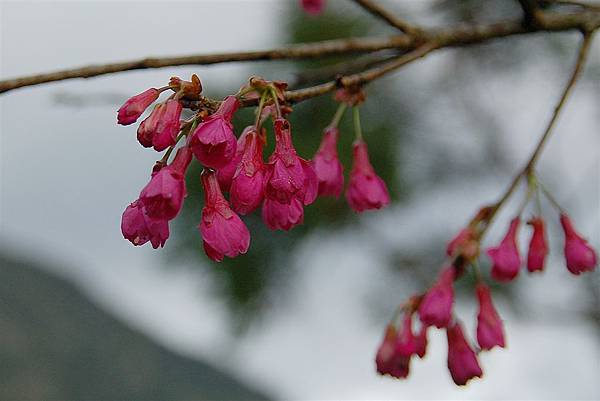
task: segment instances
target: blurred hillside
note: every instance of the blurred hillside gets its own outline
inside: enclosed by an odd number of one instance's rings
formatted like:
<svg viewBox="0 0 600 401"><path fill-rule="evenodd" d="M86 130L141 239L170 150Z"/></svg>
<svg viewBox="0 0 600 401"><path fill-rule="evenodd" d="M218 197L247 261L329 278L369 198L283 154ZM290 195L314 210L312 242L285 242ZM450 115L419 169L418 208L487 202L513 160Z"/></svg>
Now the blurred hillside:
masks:
<svg viewBox="0 0 600 401"><path fill-rule="evenodd" d="M201 361L177 355L158 345L145 336L129 328L92 304L74 285L51 275L37 266L0 253L0 376L0 399L6 400L260 400L268 397Z"/></svg>

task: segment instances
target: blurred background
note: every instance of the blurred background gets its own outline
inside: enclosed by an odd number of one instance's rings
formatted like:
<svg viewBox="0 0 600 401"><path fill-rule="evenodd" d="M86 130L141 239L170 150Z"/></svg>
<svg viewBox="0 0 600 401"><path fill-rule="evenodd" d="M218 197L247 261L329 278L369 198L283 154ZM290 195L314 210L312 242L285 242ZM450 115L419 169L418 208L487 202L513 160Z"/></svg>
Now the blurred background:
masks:
<svg viewBox="0 0 600 401"><path fill-rule="evenodd" d="M480 355L484 378L457 389L446 370L445 334L432 331L426 359L413 361L409 380L399 381L375 374L374 355L395 306L432 283L444 258L445 244L481 206L497 198L527 157L544 128L572 68L580 38L575 32L514 37L473 47L440 50L369 86L361 116L374 167L389 185L394 201L386 210L355 215L342 199L320 199L306 210L305 224L287 233L269 231L255 214L245 219L253 235L249 254L216 265L205 257L197 230L202 202L197 167L188 173L188 197L164 250L133 246L121 237L120 217L145 184L157 154L138 145L134 125L122 128L115 123L117 108L130 96L151 87L164 85L170 76L200 75L206 95L216 98L235 92L253 73L302 87L323 81L323 67L345 60L234 64L139 71L25 88L0 96L0 399L95 399L600 399L600 284L597 272L577 277L568 274L562 256L562 235L555 210L543 203L552 251L545 273L531 277L523 272L515 283L494 287L499 312L505 322L508 347ZM185 2L0 2L1 78L133 58L269 48L283 44L353 36L394 34L393 30L347 1L329 0L325 14L307 17L295 1L213 1ZM573 94L540 161L539 175L597 250L600 242L600 41L596 39L584 75ZM516 1L400 0L385 4L407 20L433 28L466 21L488 22L521 15ZM311 158L336 107L329 96L298 104L289 118L300 155ZM473 337L476 307L469 278L457 283L457 312ZM499 241L525 193L519 192L495 223L484 246ZM353 133L349 114L341 124L340 158L349 172ZM236 115L237 133L252 119L250 109ZM524 251L530 232L523 228L521 238ZM482 256L482 269L488 271L488 260Z"/></svg>

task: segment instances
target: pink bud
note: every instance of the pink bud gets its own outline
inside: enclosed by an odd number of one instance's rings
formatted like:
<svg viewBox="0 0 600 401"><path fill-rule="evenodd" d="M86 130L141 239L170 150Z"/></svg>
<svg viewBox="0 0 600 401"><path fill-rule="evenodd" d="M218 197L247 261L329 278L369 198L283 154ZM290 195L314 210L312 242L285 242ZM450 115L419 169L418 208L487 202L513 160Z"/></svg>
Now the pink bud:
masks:
<svg viewBox="0 0 600 401"><path fill-rule="evenodd" d="M387 374L393 377L400 378L405 378L408 376L409 372L410 359L411 355L405 355L399 352L397 346L398 334L393 325L387 325L385 336L376 354L376 365L378 373L385 375Z"/></svg>
<svg viewBox="0 0 600 401"><path fill-rule="evenodd" d="M360 139L354 142L353 151L353 166L350 175L350 182L346 192L346 198L351 208L358 212L371 209L379 209L391 203L388 191L384 181L376 174L369 160L368 152L366 143Z"/></svg>
<svg viewBox="0 0 600 401"><path fill-rule="evenodd" d="M312 15L317 15L321 13L325 7L325 0L301 0L301 5L304 11L309 14Z"/></svg>
<svg viewBox="0 0 600 401"><path fill-rule="evenodd" d="M454 267L450 266L443 269L436 283L427 291L420 304L418 312L421 322L426 326L434 325L439 328L447 326L451 320L452 314L452 307L454 299L453 283L455 276Z"/></svg>
<svg viewBox="0 0 600 401"><path fill-rule="evenodd" d="M235 155L237 146L237 141L233 131L233 126L231 122L231 118L239 105L238 99L234 96L229 96L224 99L217 111L199 124L192 134L190 140L190 145L195 156L204 166L217 169L225 167Z"/></svg>
<svg viewBox="0 0 600 401"><path fill-rule="evenodd" d="M318 180L313 168L307 161L297 156L297 154L292 142L289 122L282 118L277 118L274 122L274 129L276 137L276 145L275 150L270 157L267 167L265 196L282 204L288 204L295 198L299 199L304 205L311 204L316 198L318 191Z"/></svg>
<svg viewBox="0 0 600 401"><path fill-rule="evenodd" d="M227 201L223 196L218 183L215 172L210 170L205 170L201 175L205 196L205 204L202 210L202 218L199 228L203 241L204 248L208 256L215 261L222 261L225 255L231 258L246 253L249 247L250 239L250 235L246 226L235 212L232 211Z"/></svg>
<svg viewBox="0 0 600 401"><path fill-rule="evenodd" d="M459 322L455 322L446 328L448 344L448 367L454 382L458 385L464 385L472 378L482 376L482 371L480 367L475 353L468 343L464 336L461 326Z"/></svg>
<svg viewBox="0 0 600 401"><path fill-rule="evenodd" d="M593 248L586 243L588 242L576 232L570 219L566 214L561 214L560 221L564 231L565 237L565 241L564 252L568 270L573 274L577 275L583 272L595 270L597 263L597 256Z"/></svg>
<svg viewBox="0 0 600 401"><path fill-rule="evenodd" d="M118 124L125 125L129 125L137 121L137 120L147 108L149 106L158 99L160 93L156 88L151 88L127 100L119 109L117 118Z"/></svg>
<svg viewBox="0 0 600 401"><path fill-rule="evenodd" d="M517 232L520 222L519 216L511 221L509 229L503 240L497 247L488 249L487 252L488 256L492 259L493 264L491 272L491 276L498 281L509 281L513 279L518 275L521 263L519 252L517 245Z"/></svg>
<svg viewBox="0 0 600 401"><path fill-rule="evenodd" d="M479 255L479 242L475 230L469 226L463 229L448 243L446 252L449 257L455 257L460 256L468 260L473 260Z"/></svg>
<svg viewBox="0 0 600 401"><path fill-rule="evenodd" d="M248 133L255 130L255 126L247 126L243 131L237 141L236 151L234 156L227 164L227 165L217 170L217 176L220 187L223 192L229 192L232 180L241 161L243 152L245 148L245 143Z"/></svg>
<svg viewBox="0 0 600 401"><path fill-rule="evenodd" d="M251 131L248 135L245 144L241 161L239 166L232 180L230 192L230 198L233 209L237 212L243 215L250 213L259 206L263 199L265 168L263 160L263 140L256 131Z"/></svg>
<svg viewBox="0 0 600 401"><path fill-rule="evenodd" d="M529 272L543 271L545 262L546 255L548 254L548 247L546 239L544 223L543 219L540 217L534 217L526 224L533 226L533 233L530 241L527 262L527 268Z"/></svg>
<svg viewBox="0 0 600 401"><path fill-rule="evenodd" d="M312 164L319 181L318 195L329 195L339 197L343 189L344 184L343 167L338 158L337 147L337 143L339 132L338 127L328 127L325 131L319 149L312 160Z"/></svg>
<svg viewBox="0 0 600 401"><path fill-rule="evenodd" d="M489 288L484 284L481 283L477 285L476 291L479 302L479 306L477 330L477 340L479 345L482 349L489 350L496 346L505 347L503 324L493 304Z"/></svg>
<svg viewBox="0 0 600 401"><path fill-rule="evenodd" d="M177 100L169 99L164 103L158 104L147 118L139 126L137 132L138 141L145 147L149 147L154 146L155 151L162 151L175 144L176 138L180 130L180 117L182 110L181 104Z"/></svg>
<svg viewBox="0 0 600 401"><path fill-rule="evenodd" d="M420 330L418 334L414 337L415 347L415 354L419 356L419 358L423 358L426 354L427 347L428 343L427 332L428 326L422 325Z"/></svg>
<svg viewBox="0 0 600 401"><path fill-rule="evenodd" d="M265 198L262 208L262 217L264 222L270 229L274 230L278 229L286 231L299 224L302 224L304 215L303 203L297 198L292 198L289 204L280 203L276 200Z"/></svg>
<svg viewBox="0 0 600 401"><path fill-rule="evenodd" d="M123 236L133 244L139 246L144 244L150 240L153 248L163 247L169 236L169 228L167 220L157 219L153 219L149 217L140 201L136 200L127 207L122 215L121 228Z"/></svg>
<svg viewBox="0 0 600 401"><path fill-rule="evenodd" d="M171 165L165 167L154 173L150 181L140 193L140 201L144 206L149 216L153 218L168 220L172 219L178 214L181 209L186 192L184 174L191 160L191 153L188 147L182 147L177 153Z"/></svg>

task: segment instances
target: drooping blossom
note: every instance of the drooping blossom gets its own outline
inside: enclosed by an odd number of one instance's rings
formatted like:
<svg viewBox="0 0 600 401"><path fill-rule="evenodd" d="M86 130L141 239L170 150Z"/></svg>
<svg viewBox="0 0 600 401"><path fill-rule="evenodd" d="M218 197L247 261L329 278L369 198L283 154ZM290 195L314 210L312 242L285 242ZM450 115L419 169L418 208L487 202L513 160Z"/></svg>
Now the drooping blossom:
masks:
<svg viewBox="0 0 600 401"><path fill-rule="evenodd" d="M535 217L529 220L527 224L533 226L533 233L529 245L527 261L527 268L529 272L543 271L545 263L545 259L548 252L548 245L546 239L544 220L540 217Z"/></svg>
<svg viewBox="0 0 600 401"><path fill-rule="evenodd" d="M180 116L182 111L182 107L180 103L172 98L163 103L159 104L154 108L152 112L139 126L137 132L138 141L145 147L153 147L157 151L162 151L175 144L176 138L180 130Z"/></svg>
<svg viewBox="0 0 600 401"><path fill-rule="evenodd" d="M453 380L458 385L465 385L471 379L475 377L481 377L483 373L479 364L475 353L465 338L463 332L460 322L453 322L446 329L448 345L448 357L447 364Z"/></svg>
<svg viewBox="0 0 600 401"><path fill-rule="evenodd" d="M241 161L243 152L245 148L245 143L248 133L253 131L256 128L252 125L245 128L240 136L237 141L236 151L234 157L224 167L217 169L217 176L220 187L223 192L229 192L232 180Z"/></svg>
<svg viewBox="0 0 600 401"><path fill-rule="evenodd" d="M504 347L505 345L503 324L493 304L490 290L485 284L481 283L476 286L476 291L479 303L479 309L477 319L477 340L479 345L482 349L489 350L495 346Z"/></svg>
<svg viewBox="0 0 600 401"><path fill-rule="evenodd" d="M303 222L304 212L304 205L298 198L294 198L287 204L281 203L276 200L265 198L262 208L262 219L267 227L273 230L282 230L286 231Z"/></svg>
<svg viewBox="0 0 600 401"><path fill-rule="evenodd" d="M564 253L568 270L573 274L578 275L583 272L595 270L597 263L597 256L595 250L589 245L585 239L580 236L574 228L572 222L568 216L564 213L560 215L560 220L565 236Z"/></svg>
<svg viewBox="0 0 600 401"><path fill-rule="evenodd" d="M396 347L397 335L397 331L394 326L390 324L387 326L384 338L376 354L376 364L377 372L383 375L389 375L398 378L407 378L409 371L410 357L402 356L398 354Z"/></svg>
<svg viewBox="0 0 600 401"><path fill-rule="evenodd" d="M317 15L321 13L325 7L325 1L327 0L300 0L301 5L304 11L309 14L312 15Z"/></svg>
<svg viewBox="0 0 600 401"><path fill-rule="evenodd" d="M121 230L124 237L136 246L140 246L150 241L153 248L163 247L169 236L169 228L167 220L159 219L153 219L148 216L141 202L138 199L127 207L122 215Z"/></svg>
<svg viewBox="0 0 600 401"><path fill-rule="evenodd" d="M419 356L419 358L423 358L426 353L428 343L427 332L428 326L422 325L419 331L414 337L415 349L415 354Z"/></svg>
<svg viewBox="0 0 600 401"><path fill-rule="evenodd" d="M263 200L264 185L265 167L263 159L263 151L264 139L259 135L257 131L253 130L248 133L244 145L241 161L233 178L230 189L230 199L233 210L242 215L248 214L257 208Z"/></svg>
<svg viewBox="0 0 600 401"><path fill-rule="evenodd" d="M225 167L235 155L237 146L237 141L233 131L233 127L231 120L239 105L238 99L234 96L229 96L224 99L219 108L216 112L208 117L201 123L198 126L191 135L189 143L195 156L204 166L216 169Z"/></svg>
<svg viewBox="0 0 600 401"><path fill-rule="evenodd" d="M446 252L449 257L456 257L460 256L468 261L474 260L479 255L479 242L477 238L476 230L469 226L464 228L448 243Z"/></svg>
<svg viewBox="0 0 600 401"><path fill-rule="evenodd" d="M516 217L511 221L509 229L502 241L498 246L487 250L487 254L491 259L493 264L491 272L491 276L496 280L501 281L508 281L512 280L518 275L521 263L519 251L517 244L517 233L520 222L520 217Z"/></svg>
<svg viewBox="0 0 600 401"><path fill-rule="evenodd" d="M160 93L156 88L151 88L143 92L130 98L119 108L117 118L118 124L123 125L129 125L134 123L152 103L158 99Z"/></svg>
<svg viewBox="0 0 600 401"><path fill-rule="evenodd" d="M140 200L148 214L151 218L168 220L173 219L179 212L183 204L183 200L186 195L185 178L185 173L190 163L192 158L190 149L186 146L179 149L172 163L165 167L154 173L150 181L140 193Z"/></svg>
<svg viewBox="0 0 600 401"><path fill-rule="evenodd" d="M329 126L325 131L319 148L312 161L312 165L319 181L318 193L321 197L329 195L339 197L343 189L344 184L343 167L338 157L337 148L337 143L339 135L339 129L334 126Z"/></svg>
<svg viewBox="0 0 600 401"><path fill-rule="evenodd" d="M295 198L299 200L305 205L311 204L315 199L318 193L318 180L313 168L309 162L299 157L293 145L292 140L289 122L283 118L277 118L274 122L274 128L276 139L276 144L274 152L270 157L267 166L267 170L265 192L265 196L270 199L275 200L283 204L288 204L291 200Z"/></svg>
<svg viewBox="0 0 600 401"><path fill-rule="evenodd" d="M452 309L454 298L453 283L455 276L455 271L454 267L450 266L443 269L436 283L427 291L420 304L418 312L421 321L425 326L429 326L433 325L439 328L446 327L450 322L452 315Z"/></svg>
<svg viewBox="0 0 600 401"><path fill-rule="evenodd" d="M350 182L346 192L346 198L351 208L357 212L373 209L379 209L391 203L388 191L384 181L376 174L370 162L366 143L362 140L356 140L353 146L353 166L350 175Z"/></svg>
<svg viewBox="0 0 600 401"><path fill-rule="evenodd" d="M318 179L310 163L298 156L293 146L290 130L289 122L282 118L276 118L274 124L274 129L276 137L276 144L275 149L266 166L265 183L265 199L263 203L262 216L265 223L270 229L277 229L288 230L303 221L304 212L303 207L315 201L318 191Z"/></svg>
<svg viewBox="0 0 600 401"><path fill-rule="evenodd" d="M205 170L202 174L201 178L204 191L205 204L202 210L202 217L199 228L203 241L203 245L206 253L210 258L216 261L222 261L225 255L231 258L247 252L250 242L250 234L246 226L235 212L232 211L227 201L224 197L219 186L215 172L211 170Z"/></svg>

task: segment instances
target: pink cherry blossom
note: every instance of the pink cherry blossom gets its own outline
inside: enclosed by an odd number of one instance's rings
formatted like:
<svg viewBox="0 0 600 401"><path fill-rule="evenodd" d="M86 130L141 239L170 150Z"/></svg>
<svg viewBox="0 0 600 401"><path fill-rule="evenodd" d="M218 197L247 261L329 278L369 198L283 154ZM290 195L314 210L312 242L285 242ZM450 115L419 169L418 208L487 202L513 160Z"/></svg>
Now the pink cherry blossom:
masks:
<svg viewBox="0 0 600 401"><path fill-rule="evenodd" d="M455 272L454 267L450 266L443 269L437 281L426 293L421 302L418 310L420 319L424 326L429 326L433 325L439 328L447 326L451 320L452 314L452 308L454 300L453 282L455 277Z"/></svg>
<svg viewBox="0 0 600 401"><path fill-rule="evenodd" d="M338 158L337 148L337 144L339 133L339 128L331 126L326 129L323 136L319 149L313 158L312 165L319 181L318 194L322 196L329 195L339 197L343 189L344 184L343 167Z"/></svg>
<svg viewBox="0 0 600 401"><path fill-rule="evenodd" d="M361 140L356 140L353 146L353 166L350 175L350 182L346 192L346 197L349 204L352 209L358 212L373 209L379 209L386 206L390 203L390 199L388 191L384 181L376 174L370 162L366 143Z"/></svg>
<svg viewBox="0 0 600 401"><path fill-rule="evenodd" d="M304 213L303 203L297 198L292 198L288 204L280 203L276 200L265 198L262 208L262 218L264 222L270 229L274 230L278 229L287 231L297 225L303 223Z"/></svg>
<svg viewBox="0 0 600 401"><path fill-rule="evenodd" d="M574 228L570 218L565 214L561 214L560 220L565 236L564 252L568 270L573 274L578 275L583 272L595 270L597 263L597 256L595 250L588 244L586 240L579 235Z"/></svg>
<svg viewBox="0 0 600 401"><path fill-rule="evenodd" d="M176 138L180 130L180 116L182 111L182 107L180 103L172 98L163 103L159 104L154 108L152 112L139 126L137 132L138 141L145 147L149 147L153 146L156 151L162 151L175 144Z"/></svg>
<svg viewBox="0 0 600 401"><path fill-rule="evenodd" d="M545 259L548 252L548 247L545 232L545 225L543 219L540 217L534 217L526 224L533 226L533 232L529 246L527 262L527 268L529 272L543 271L545 263Z"/></svg>
<svg viewBox="0 0 600 401"><path fill-rule="evenodd" d="M225 255L231 258L247 252L250 242L250 234L246 226L235 212L232 211L227 201L224 197L219 186L215 172L211 170L205 170L202 174L201 178L205 196L205 204L202 210L202 217L199 229L203 240L203 244L205 251L210 258L216 261L222 261Z"/></svg>
<svg viewBox="0 0 600 401"><path fill-rule="evenodd" d="M264 140L255 130L248 133L245 142L242 157L237 170L232 180L230 191L230 198L233 210L240 214L244 215L251 212L259 206L263 199L264 186L265 166L263 159L263 148Z"/></svg>
<svg viewBox="0 0 600 401"><path fill-rule="evenodd" d="M138 199L127 207L122 215L121 228L123 236L133 244L140 247L150 240L153 248L163 247L169 236L169 228L167 220L159 219L153 219L148 216L141 202Z"/></svg>
<svg viewBox="0 0 600 401"><path fill-rule="evenodd" d="M460 256L467 260L473 260L479 253L479 243L475 229L471 227L466 227L459 232L447 245L446 254L450 257L455 257Z"/></svg>
<svg viewBox="0 0 600 401"><path fill-rule="evenodd" d="M489 350L495 346L504 347L505 345L503 324L493 304L491 294L489 289L485 284L481 283L477 285L476 291L479 303L479 309L477 318L478 322L477 327L477 340L479 345L482 349Z"/></svg>
<svg viewBox="0 0 600 401"><path fill-rule="evenodd" d="M174 160L171 165L165 167L154 173L150 181L140 193L140 200L148 214L151 218L169 220L174 218L179 212L183 204L183 200L186 195L185 179L184 175L191 160L191 150L187 147L182 147L178 151Z"/></svg>
<svg viewBox="0 0 600 401"><path fill-rule="evenodd" d="M129 125L134 123L152 103L158 99L160 93L156 88L151 88L143 92L130 98L119 108L117 118L118 124L125 125Z"/></svg>
<svg viewBox="0 0 600 401"><path fill-rule="evenodd" d="M388 325L386 329L385 335L376 355L376 362L377 372L383 375L389 375L396 378L406 378L409 373L409 369L411 354L406 355L400 352L397 346L398 340L398 333L396 329L393 325Z"/></svg>
<svg viewBox="0 0 600 401"><path fill-rule="evenodd" d="M234 96L229 96L224 99L217 111L208 117L195 129L190 138L190 146L195 156L204 166L216 169L225 167L232 159L235 155L237 146L237 141L233 131L233 127L231 120L239 105L238 99Z"/></svg>
<svg viewBox="0 0 600 401"><path fill-rule="evenodd" d="M480 367L475 353L465 338L461 326L460 322L454 322L446 328L448 347L448 357L447 364L453 380L458 385L465 385L471 379L475 377L481 377L483 373Z"/></svg>
<svg viewBox="0 0 600 401"><path fill-rule="evenodd" d="M487 252L488 256L492 259L493 267L492 265L491 275L495 280L502 281L508 281L512 280L518 275L521 263L520 256L517 244L517 233L521 219L517 217L511 221L509 229L504 238L497 247L488 249Z"/></svg>
<svg viewBox="0 0 600 401"><path fill-rule="evenodd" d="M242 155L245 148L245 143L248 133L253 132L255 129L254 125L245 128L240 136L237 141L236 151L234 156L227 164L227 165L217 170L217 176L220 187L223 192L229 192L232 180L242 159Z"/></svg>

